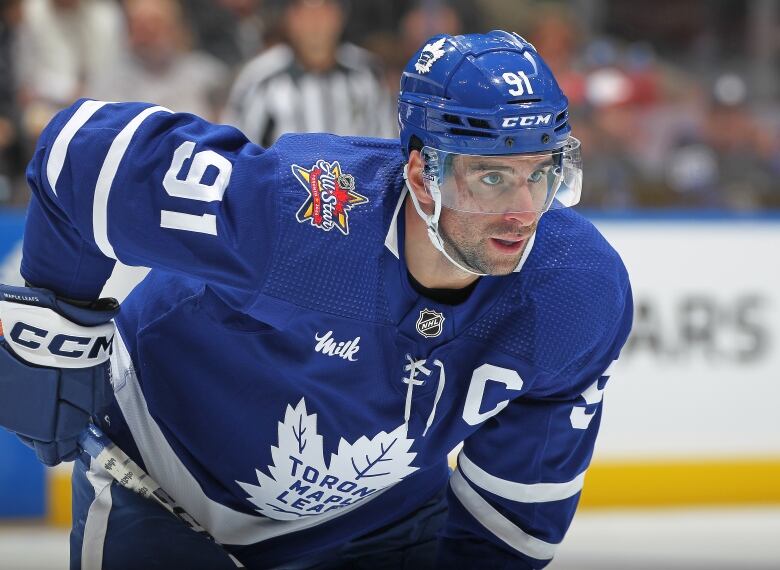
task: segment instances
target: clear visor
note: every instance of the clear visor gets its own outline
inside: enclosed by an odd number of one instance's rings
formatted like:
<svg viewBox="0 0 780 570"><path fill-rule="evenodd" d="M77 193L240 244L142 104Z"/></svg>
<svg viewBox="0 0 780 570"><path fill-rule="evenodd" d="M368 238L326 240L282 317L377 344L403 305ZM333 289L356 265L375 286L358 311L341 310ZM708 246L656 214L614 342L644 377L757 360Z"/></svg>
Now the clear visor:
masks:
<svg viewBox="0 0 780 570"><path fill-rule="evenodd" d="M433 196L439 195L443 207L464 212L494 214L535 212L540 214L550 209L573 206L579 202L582 183L582 165L579 140L571 136L560 149L533 154L499 155L494 156L458 154L427 147L422 149L424 183L427 191Z"/></svg>

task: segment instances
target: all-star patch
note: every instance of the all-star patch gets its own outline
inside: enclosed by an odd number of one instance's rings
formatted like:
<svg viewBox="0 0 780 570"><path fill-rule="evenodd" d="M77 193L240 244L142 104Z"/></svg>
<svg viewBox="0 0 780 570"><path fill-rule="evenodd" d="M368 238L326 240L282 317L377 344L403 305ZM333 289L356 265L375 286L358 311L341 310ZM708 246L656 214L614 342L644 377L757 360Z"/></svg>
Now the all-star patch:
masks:
<svg viewBox="0 0 780 570"><path fill-rule="evenodd" d="M304 223L308 222L313 226L328 232L335 227L344 235L349 235L349 211L355 206L369 202L366 197L355 191L356 186L354 177L350 174L343 172L338 161L329 162L325 160L318 160L315 165L308 169L295 164L291 165L292 171L296 178L307 191L309 196L296 214L296 218L299 223Z"/></svg>
<svg viewBox="0 0 780 570"><path fill-rule="evenodd" d="M432 338L437 337L443 332L443 323L445 319L443 314L434 310L426 308L422 310L416 323L416 329L421 335L427 338Z"/></svg>
<svg viewBox="0 0 780 570"><path fill-rule="evenodd" d="M435 42L431 43L425 45L415 65L415 70L419 73L423 74L429 72L433 64L445 54L443 47L447 38L441 38Z"/></svg>

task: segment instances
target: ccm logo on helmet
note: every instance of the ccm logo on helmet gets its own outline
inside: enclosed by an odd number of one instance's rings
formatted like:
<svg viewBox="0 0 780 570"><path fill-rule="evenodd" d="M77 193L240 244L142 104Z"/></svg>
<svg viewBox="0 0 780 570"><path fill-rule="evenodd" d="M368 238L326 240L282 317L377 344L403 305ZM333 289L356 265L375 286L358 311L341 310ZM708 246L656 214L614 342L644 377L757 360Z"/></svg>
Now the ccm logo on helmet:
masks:
<svg viewBox="0 0 780 570"><path fill-rule="evenodd" d="M508 117L504 117L502 124L503 128L520 126L523 127L530 126L549 125L553 114L546 114L544 115L536 115Z"/></svg>
<svg viewBox="0 0 780 570"><path fill-rule="evenodd" d="M56 334L49 340L50 331L21 322L17 322L10 332L10 337L14 342L31 350L39 350L48 339L46 347L51 354L68 358L82 358L88 349L87 359L93 359L98 358L102 352L111 354L113 341L113 336L84 337L64 334Z"/></svg>

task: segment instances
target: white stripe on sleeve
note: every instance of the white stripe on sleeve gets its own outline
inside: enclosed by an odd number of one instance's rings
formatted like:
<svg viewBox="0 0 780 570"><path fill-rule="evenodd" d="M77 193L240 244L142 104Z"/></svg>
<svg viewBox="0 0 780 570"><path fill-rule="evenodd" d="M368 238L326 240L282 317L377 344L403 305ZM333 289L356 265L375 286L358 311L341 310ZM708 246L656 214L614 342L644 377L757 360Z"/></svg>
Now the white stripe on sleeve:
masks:
<svg viewBox="0 0 780 570"><path fill-rule="evenodd" d="M471 487L457 469L450 478L450 485L455 495L460 502L475 519L488 530L511 547L524 555L540 560L549 560L553 558L558 545L543 541L528 534L505 517L494 508Z"/></svg>
<svg viewBox="0 0 780 570"><path fill-rule="evenodd" d="M581 491L584 483L585 471L570 481L562 483L545 483L525 484L506 480L495 476L485 471L470 460L462 450L458 457L458 467L467 478L482 489L509 500L526 503L535 503L555 501L566 499Z"/></svg>
<svg viewBox="0 0 780 570"><path fill-rule="evenodd" d="M107 154L98 177L94 195L93 208L93 230L96 243L104 255L113 259L117 259L114 249L108 240L108 201L113 182L122 159L135 133L146 118L153 114L161 111L171 113L169 109L159 106L154 106L144 110L131 120L115 138Z"/></svg>
<svg viewBox="0 0 780 570"><path fill-rule="evenodd" d="M50 186L54 194L57 195L56 186L57 182L62 170L66 158L69 145L74 136L95 113L107 103L100 101L85 101L77 110L59 132L51 148L46 167L47 178Z"/></svg>

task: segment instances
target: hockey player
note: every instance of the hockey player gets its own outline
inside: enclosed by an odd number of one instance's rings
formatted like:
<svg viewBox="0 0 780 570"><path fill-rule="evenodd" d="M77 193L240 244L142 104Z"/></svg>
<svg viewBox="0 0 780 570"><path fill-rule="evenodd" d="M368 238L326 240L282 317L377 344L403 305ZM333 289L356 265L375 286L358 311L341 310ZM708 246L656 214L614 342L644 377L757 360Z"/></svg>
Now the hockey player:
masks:
<svg viewBox="0 0 780 570"><path fill-rule="evenodd" d="M617 357L630 329L632 306L628 277L618 255L586 220L567 207L578 202L582 179L579 144L570 134L566 98L535 48L515 34L495 31L486 35L435 36L408 62L399 94L400 141L307 134L285 136L267 150L252 144L237 130L147 104L79 101L55 117L41 137L27 175L34 194L28 213L22 270L29 288L3 287L0 314L6 334L0 357L0 423L29 442L46 465L74 459L71 568L232 568L228 557L155 504L117 485L76 446L77 436L91 418L248 568L542 568L553 556L573 516L596 438L608 368ZM117 311L108 300L96 300L116 261L154 268ZM449 473L446 454L463 441L456 471Z"/></svg>

